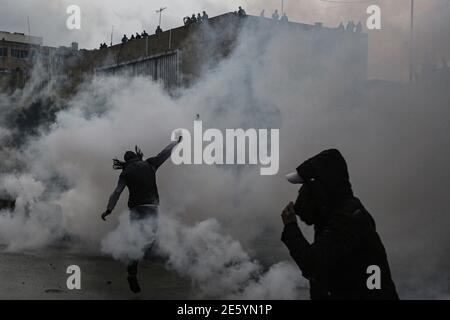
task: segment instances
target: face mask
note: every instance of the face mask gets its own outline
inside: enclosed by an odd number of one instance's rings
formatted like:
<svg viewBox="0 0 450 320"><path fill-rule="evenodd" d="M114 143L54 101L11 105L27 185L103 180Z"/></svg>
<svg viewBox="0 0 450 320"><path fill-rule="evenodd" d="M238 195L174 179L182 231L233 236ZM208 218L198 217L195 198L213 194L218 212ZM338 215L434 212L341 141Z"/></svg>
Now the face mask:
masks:
<svg viewBox="0 0 450 320"><path fill-rule="evenodd" d="M303 222L310 226L314 224L317 218L319 211L314 198L311 191L310 187L307 185L303 185L300 189L297 199L294 205L295 211L300 218Z"/></svg>

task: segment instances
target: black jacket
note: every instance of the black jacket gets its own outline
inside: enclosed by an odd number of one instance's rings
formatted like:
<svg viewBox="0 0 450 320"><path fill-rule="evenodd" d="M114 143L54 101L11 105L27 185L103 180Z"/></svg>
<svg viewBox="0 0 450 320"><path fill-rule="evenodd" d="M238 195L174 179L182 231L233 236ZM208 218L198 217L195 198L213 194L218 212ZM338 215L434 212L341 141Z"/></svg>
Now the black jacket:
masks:
<svg viewBox="0 0 450 320"><path fill-rule="evenodd" d="M156 156L143 161L138 158L128 161L119 178L119 181L116 188L110 197L107 208L111 211L113 210L121 194L125 187L128 187L129 193L128 207L133 208L137 206L152 204L153 205L159 205L159 195L156 180L156 173L158 169L171 155L172 150L177 145L176 141L168 146Z"/></svg>
<svg viewBox="0 0 450 320"><path fill-rule="evenodd" d="M314 243L307 242L297 224L293 223L285 226L282 236L282 240L288 248L291 255L300 268L305 278L309 279L311 299L399 299L391 275L384 246L377 232L374 220L358 199L354 197L348 177L347 165L338 150L328 150L305 162L297 170L300 176L309 183L314 185L312 189L320 207L315 227ZM367 281L371 274L367 274L367 268L373 265L379 266L381 273L381 289L368 290Z"/></svg>
<svg viewBox="0 0 450 320"><path fill-rule="evenodd" d="M134 160L123 170L121 176L124 180L129 190L128 208L132 208L140 205L151 204L159 204L159 195L156 183L156 172L157 168L148 161L142 161Z"/></svg>

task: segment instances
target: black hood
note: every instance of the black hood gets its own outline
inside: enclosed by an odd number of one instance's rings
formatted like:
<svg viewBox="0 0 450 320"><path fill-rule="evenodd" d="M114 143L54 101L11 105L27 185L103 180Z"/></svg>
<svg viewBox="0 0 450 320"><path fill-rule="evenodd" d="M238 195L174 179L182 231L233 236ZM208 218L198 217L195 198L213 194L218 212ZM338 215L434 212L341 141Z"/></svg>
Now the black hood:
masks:
<svg viewBox="0 0 450 320"><path fill-rule="evenodd" d="M321 209L328 212L346 200L353 197L353 193L349 179L348 168L345 160L339 151L335 149L330 149L322 152L306 161L297 168L297 172L309 187L320 204Z"/></svg>

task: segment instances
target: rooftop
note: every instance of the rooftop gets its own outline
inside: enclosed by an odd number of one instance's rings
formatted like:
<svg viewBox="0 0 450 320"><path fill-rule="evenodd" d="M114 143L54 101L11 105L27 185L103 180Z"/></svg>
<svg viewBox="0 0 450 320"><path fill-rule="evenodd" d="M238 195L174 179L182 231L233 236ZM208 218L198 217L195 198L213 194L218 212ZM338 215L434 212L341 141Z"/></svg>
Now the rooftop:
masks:
<svg viewBox="0 0 450 320"><path fill-rule="evenodd" d="M43 43L43 38L34 36L26 35L22 33L16 33L18 32L13 33L4 31L0 31L0 40L3 41L14 42L24 44L34 45L41 46Z"/></svg>

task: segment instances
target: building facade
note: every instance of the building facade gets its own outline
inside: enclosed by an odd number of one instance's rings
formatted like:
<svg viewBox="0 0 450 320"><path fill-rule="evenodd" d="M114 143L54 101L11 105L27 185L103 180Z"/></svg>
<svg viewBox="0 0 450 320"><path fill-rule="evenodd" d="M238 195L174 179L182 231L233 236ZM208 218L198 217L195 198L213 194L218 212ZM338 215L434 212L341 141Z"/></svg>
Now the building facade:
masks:
<svg viewBox="0 0 450 320"><path fill-rule="evenodd" d="M29 36L19 33L13 33L0 31L0 85L3 86L22 87L25 83L28 76L33 66L32 60L35 53L43 45L43 39L39 37Z"/></svg>

